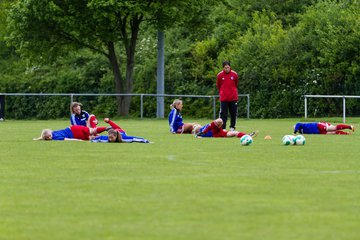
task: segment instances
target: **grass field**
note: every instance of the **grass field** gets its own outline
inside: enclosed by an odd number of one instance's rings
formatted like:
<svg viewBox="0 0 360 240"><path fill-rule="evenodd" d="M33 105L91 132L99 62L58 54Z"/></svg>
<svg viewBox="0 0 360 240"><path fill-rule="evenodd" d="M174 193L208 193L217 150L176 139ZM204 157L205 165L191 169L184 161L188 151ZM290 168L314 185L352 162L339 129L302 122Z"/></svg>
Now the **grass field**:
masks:
<svg viewBox="0 0 360 240"><path fill-rule="evenodd" d="M143 136L155 144L113 144L64 141L32 141L33 137L39 136L42 128L62 129L68 125L68 120L48 121L0 121L0 239L77 239L254 239L325 239L360 239L360 132L347 136L306 135L306 146L282 146L281 141L282 135L291 134L291 128L298 119L270 120L238 120L238 126L242 131L260 130L260 134L251 146L241 146L236 138L223 139L195 138L190 135L170 135L166 120L115 120L131 135ZM358 128L359 119L354 118L347 120ZM273 140L264 140L264 135L271 135ZM333 123L339 123L339 119L329 119ZM203 125L211 120L199 120Z"/></svg>

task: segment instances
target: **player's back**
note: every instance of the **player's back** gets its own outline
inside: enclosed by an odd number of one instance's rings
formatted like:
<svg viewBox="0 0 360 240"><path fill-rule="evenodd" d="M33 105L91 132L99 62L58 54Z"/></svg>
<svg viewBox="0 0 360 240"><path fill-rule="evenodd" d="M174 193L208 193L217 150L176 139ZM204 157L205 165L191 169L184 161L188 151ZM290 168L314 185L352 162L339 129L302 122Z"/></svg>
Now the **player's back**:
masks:
<svg viewBox="0 0 360 240"><path fill-rule="evenodd" d="M74 138L74 136L71 130L69 129L71 128L65 128L67 129L57 130L52 132L52 140L64 140L66 138Z"/></svg>
<svg viewBox="0 0 360 240"><path fill-rule="evenodd" d="M304 123L302 126L302 133L305 134L319 134L318 125L318 123L316 122L312 123Z"/></svg>

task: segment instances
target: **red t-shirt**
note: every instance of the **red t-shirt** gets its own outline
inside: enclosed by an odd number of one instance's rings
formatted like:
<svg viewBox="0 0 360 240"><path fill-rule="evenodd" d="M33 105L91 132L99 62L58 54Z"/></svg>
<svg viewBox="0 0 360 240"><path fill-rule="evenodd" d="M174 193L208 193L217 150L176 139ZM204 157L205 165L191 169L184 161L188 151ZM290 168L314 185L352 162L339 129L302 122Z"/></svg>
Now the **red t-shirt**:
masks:
<svg viewBox="0 0 360 240"><path fill-rule="evenodd" d="M216 84L219 92L220 100L220 101L224 102L237 101L238 99L238 92L237 88L238 84L238 76L236 72L231 70L229 71L231 72L227 73L223 70L224 71L219 72L217 76L217 80Z"/></svg>

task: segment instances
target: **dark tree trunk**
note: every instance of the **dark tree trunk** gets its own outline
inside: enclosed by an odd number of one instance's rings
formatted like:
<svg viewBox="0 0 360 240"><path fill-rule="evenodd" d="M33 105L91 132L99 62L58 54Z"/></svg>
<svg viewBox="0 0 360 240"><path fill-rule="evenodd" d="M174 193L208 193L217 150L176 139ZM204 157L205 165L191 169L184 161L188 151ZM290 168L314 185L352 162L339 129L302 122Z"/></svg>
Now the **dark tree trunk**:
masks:
<svg viewBox="0 0 360 240"><path fill-rule="evenodd" d="M108 56L110 61L114 76L115 86L115 93L119 93L119 94L128 92L127 89L126 84L121 74L120 68L118 62L115 50L115 46L113 42L108 42L108 50L109 54ZM129 97L120 96L116 96L117 102L117 113L122 116L125 116L129 114L129 108L130 104L125 99Z"/></svg>

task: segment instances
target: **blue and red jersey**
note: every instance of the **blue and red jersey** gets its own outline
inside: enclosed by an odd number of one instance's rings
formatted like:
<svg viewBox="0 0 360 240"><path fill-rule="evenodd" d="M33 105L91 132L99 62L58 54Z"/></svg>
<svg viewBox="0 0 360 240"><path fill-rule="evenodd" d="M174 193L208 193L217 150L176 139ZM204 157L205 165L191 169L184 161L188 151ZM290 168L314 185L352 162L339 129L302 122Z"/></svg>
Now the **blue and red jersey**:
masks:
<svg viewBox="0 0 360 240"><path fill-rule="evenodd" d="M131 143L135 142L142 143L148 143L150 142L146 139L139 137L133 136L129 136L124 132L120 132L120 133L122 137L122 142L127 143ZM96 136L95 139L91 140L91 142L98 142L107 143L109 142L108 137L109 136Z"/></svg>
<svg viewBox="0 0 360 240"><path fill-rule="evenodd" d="M149 143L149 141L143 138L134 136L130 136L126 135L126 133L120 126L113 122L114 121L109 120L108 122L112 128L120 133L122 138L122 142L127 143L137 142L142 143ZM97 136L90 142L109 142L108 140L108 136Z"/></svg>
<svg viewBox="0 0 360 240"><path fill-rule="evenodd" d="M227 132L220 127L220 128L215 125L214 123L211 123L206 125L201 128L200 129L201 137L216 137L214 138L221 137L226 137L227 133Z"/></svg>
<svg viewBox="0 0 360 240"><path fill-rule="evenodd" d="M89 140L90 136L90 130L88 127L82 126L70 126L70 127L60 130L58 130L52 131L52 140L64 140L65 138L74 139L85 140Z"/></svg>
<svg viewBox="0 0 360 240"><path fill-rule="evenodd" d="M317 122L313 122L309 123L297 123L294 128L294 133L296 133L298 132L302 134L320 134L319 127Z"/></svg>
<svg viewBox="0 0 360 240"><path fill-rule="evenodd" d="M64 140L65 138L69 138L73 139L74 137L74 136L69 126L68 128L60 130L53 131L52 134L52 140Z"/></svg>
<svg viewBox="0 0 360 240"><path fill-rule="evenodd" d="M184 124L182 118L180 111L175 108L173 108L170 112L168 118L170 130L171 133L181 133L181 129Z"/></svg>
<svg viewBox="0 0 360 240"><path fill-rule="evenodd" d="M71 125L74 125L87 126L87 121L89 118L89 113L85 111L83 111L82 109L81 114L77 115L79 114L72 114L70 118L70 121Z"/></svg>

